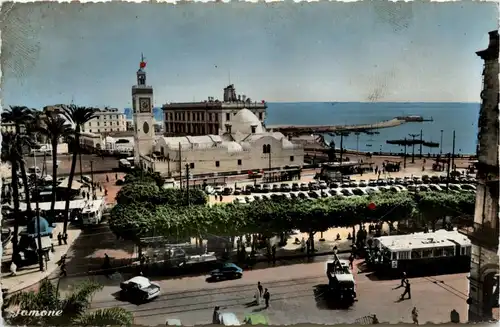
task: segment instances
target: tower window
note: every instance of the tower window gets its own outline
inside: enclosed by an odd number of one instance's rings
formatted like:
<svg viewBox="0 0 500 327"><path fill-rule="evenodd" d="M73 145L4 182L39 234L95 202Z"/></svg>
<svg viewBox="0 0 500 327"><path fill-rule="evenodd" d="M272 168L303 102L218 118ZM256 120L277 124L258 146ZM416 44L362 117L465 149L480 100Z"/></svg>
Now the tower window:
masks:
<svg viewBox="0 0 500 327"><path fill-rule="evenodd" d="M216 161L215 164L216 167L220 167L220 161Z"/></svg>
<svg viewBox="0 0 500 327"><path fill-rule="evenodd" d="M239 159L237 161L238 166L241 166L242 165L242 161L243 160Z"/></svg>
<svg viewBox="0 0 500 327"><path fill-rule="evenodd" d="M194 169L195 168L195 164L194 163L190 163L190 169Z"/></svg>
<svg viewBox="0 0 500 327"><path fill-rule="evenodd" d="M262 120L263 118L263 113L261 112L259 112L259 120Z"/></svg>
<svg viewBox="0 0 500 327"><path fill-rule="evenodd" d="M230 121L230 113L226 113L226 120L229 121Z"/></svg>
<svg viewBox="0 0 500 327"><path fill-rule="evenodd" d="M294 156L290 156L290 162L293 162L294 160Z"/></svg>
<svg viewBox="0 0 500 327"><path fill-rule="evenodd" d="M253 125L251 127L251 132L253 135L256 131L256 127L257 126Z"/></svg>

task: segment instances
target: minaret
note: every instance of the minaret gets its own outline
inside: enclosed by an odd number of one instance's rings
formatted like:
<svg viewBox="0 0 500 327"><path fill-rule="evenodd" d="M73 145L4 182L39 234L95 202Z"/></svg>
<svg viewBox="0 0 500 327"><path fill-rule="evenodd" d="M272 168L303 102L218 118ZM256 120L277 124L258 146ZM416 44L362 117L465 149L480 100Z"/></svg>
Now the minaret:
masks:
<svg viewBox="0 0 500 327"><path fill-rule="evenodd" d="M473 228L469 231L468 235L472 242L471 267L469 282L469 297L467 302L469 306L469 322L483 322L492 318L492 308L494 304L498 304L498 284L499 262L498 252L499 240L499 167L499 69L499 31L491 31L489 35L489 45L487 49L475 53L484 60L483 81L483 87L481 93L481 105L478 125L477 174L476 206L475 210Z"/></svg>
<svg viewBox="0 0 500 327"><path fill-rule="evenodd" d="M146 85L146 62L141 53L141 60L137 74L137 84L132 87L133 120L134 124L134 157L135 165L142 167L141 160L141 156L150 156L153 150L154 140L153 101L153 88Z"/></svg>

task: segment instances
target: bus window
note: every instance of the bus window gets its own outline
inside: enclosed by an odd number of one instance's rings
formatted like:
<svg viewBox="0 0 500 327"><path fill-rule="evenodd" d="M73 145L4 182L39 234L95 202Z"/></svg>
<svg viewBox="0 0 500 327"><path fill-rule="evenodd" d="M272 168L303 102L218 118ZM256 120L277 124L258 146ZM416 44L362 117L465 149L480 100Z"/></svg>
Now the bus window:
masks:
<svg viewBox="0 0 500 327"><path fill-rule="evenodd" d="M433 253L433 249L425 249L423 250L422 251L422 258L428 258L432 257Z"/></svg>
<svg viewBox="0 0 500 327"><path fill-rule="evenodd" d="M412 250L411 255L411 259L418 259L422 258L422 255L421 250Z"/></svg>
<svg viewBox="0 0 500 327"><path fill-rule="evenodd" d="M443 248L434 248L432 253L432 257L442 257L443 255Z"/></svg>
<svg viewBox="0 0 500 327"><path fill-rule="evenodd" d="M471 247L469 246L462 246L460 252L461 250L461 255L464 256L470 256L471 254Z"/></svg>
<svg viewBox="0 0 500 327"><path fill-rule="evenodd" d="M399 253L399 259L402 260L406 260L410 258L410 251L402 251L400 252Z"/></svg>
<svg viewBox="0 0 500 327"><path fill-rule="evenodd" d="M455 254L455 247L447 247L443 248L443 256L454 256Z"/></svg>

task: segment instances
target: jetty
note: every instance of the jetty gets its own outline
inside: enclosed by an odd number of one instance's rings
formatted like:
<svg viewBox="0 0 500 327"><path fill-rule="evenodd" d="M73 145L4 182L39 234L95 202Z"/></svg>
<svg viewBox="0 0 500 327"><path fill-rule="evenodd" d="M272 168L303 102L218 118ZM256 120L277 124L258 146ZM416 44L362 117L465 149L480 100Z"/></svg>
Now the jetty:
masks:
<svg viewBox="0 0 500 327"><path fill-rule="evenodd" d="M290 135L311 134L330 133L349 132L365 132L373 130L394 127L404 124L408 122L407 120L402 120L396 118L371 124L345 125L274 125L266 126L267 129L273 132L280 132L284 134Z"/></svg>

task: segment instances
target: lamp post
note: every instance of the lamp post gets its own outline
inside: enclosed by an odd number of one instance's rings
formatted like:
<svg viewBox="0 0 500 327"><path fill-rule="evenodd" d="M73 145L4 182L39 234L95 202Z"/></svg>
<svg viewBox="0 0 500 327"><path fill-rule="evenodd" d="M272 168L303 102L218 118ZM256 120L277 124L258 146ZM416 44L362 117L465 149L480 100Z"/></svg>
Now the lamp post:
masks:
<svg viewBox="0 0 500 327"><path fill-rule="evenodd" d="M443 150L443 130L440 130L440 156L442 156Z"/></svg>
<svg viewBox="0 0 500 327"><path fill-rule="evenodd" d="M38 195L35 202L36 206L35 210L36 212L36 227L35 231L37 234L37 250L39 263L39 267L40 271L44 271L44 266L42 249L41 234L41 226L39 210L39 206ZM34 187L36 191L37 189L37 173L35 170L34 179ZM34 151L32 151L34 160L34 166L37 167L36 164L36 156Z"/></svg>

